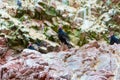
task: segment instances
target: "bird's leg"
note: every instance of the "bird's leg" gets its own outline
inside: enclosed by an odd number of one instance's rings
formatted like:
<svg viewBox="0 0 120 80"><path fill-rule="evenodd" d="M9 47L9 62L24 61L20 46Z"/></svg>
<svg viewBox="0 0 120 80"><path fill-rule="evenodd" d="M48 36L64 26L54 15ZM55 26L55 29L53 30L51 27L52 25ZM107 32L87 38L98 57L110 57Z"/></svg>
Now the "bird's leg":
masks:
<svg viewBox="0 0 120 80"><path fill-rule="evenodd" d="M63 51L65 51L66 50L66 46L63 42Z"/></svg>
<svg viewBox="0 0 120 80"><path fill-rule="evenodd" d="M67 50L67 46L63 43L62 44L62 51L66 51Z"/></svg>
<svg viewBox="0 0 120 80"><path fill-rule="evenodd" d="M63 52L65 48L65 44L63 43L62 43L62 50Z"/></svg>
<svg viewBox="0 0 120 80"><path fill-rule="evenodd" d="M63 43L59 43L61 44L60 51L63 51L64 47L63 48L64 44Z"/></svg>
<svg viewBox="0 0 120 80"><path fill-rule="evenodd" d="M68 46L64 44L64 50L67 51L68 51Z"/></svg>

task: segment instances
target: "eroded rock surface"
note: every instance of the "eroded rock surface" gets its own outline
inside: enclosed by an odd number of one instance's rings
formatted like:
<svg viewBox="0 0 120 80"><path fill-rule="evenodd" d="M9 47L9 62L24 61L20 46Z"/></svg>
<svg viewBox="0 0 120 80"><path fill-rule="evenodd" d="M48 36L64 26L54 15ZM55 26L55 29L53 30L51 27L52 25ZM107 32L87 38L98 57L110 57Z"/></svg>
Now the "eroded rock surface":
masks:
<svg viewBox="0 0 120 80"><path fill-rule="evenodd" d="M34 50L24 49L21 54L17 56L13 56L6 58L0 67L1 79L2 80L43 80L120 80L120 74L119 76L120 70L120 45L115 45L117 44L112 45L108 45L105 43L101 43L95 42L93 43L92 43L85 45L79 49L75 49L75 48L68 50L70 51L63 52L65 51L46 53L48 54L42 54ZM99 47L93 46L92 47L87 45L95 45L93 44L98 43L96 44L100 46Z"/></svg>

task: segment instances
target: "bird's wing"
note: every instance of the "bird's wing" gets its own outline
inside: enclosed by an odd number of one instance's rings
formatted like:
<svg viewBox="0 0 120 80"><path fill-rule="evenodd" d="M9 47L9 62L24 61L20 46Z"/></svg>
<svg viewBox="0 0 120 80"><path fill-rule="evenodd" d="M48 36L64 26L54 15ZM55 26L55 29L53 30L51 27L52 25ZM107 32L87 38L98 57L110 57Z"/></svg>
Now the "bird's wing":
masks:
<svg viewBox="0 0 120 80"><path fill-rule="evenodd" d="M68 35L66 35L68 34L64 32L63 37L69 41L70 41L70 39Z"/></svg>

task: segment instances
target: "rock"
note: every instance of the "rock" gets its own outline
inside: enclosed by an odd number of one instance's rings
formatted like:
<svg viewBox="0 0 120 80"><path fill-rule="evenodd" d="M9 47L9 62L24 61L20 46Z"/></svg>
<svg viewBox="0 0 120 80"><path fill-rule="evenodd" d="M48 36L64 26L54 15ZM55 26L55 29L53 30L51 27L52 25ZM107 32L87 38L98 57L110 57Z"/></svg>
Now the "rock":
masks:
<svg viewBox="0 0 120 80"><path fill-rule="evenodd" d="M59 46L48 45L47 48L48 52L57 51L59 50Z"/></svg>
<svg viewBox="0 0 120 80"><path fill-rule="evenodd" d="M0 37L0 45L3 46L1 45L5 46L6 44L7 39L3 37Z"/></svg>
<svg viewBox="0 0 120 80"><path fill-rule="evenodd" d="M22 51L22 55L25 56L27 56L34 53L34 54L38 54L41 55L41 53L37 51L33 50L25 49Z"/></svg>
<svg viewBox="0 0 120 80"><path fill-rule="evenodd" d="M59 44L46 40L47 44L48 43L47 47L48 51L54 51L58 50L59 46Z"/></svg>
<svg viewBox="0 0 120 80"><path fill-rule="evenodd" d="M64 79L69 80L71 79L71 75L67 74L69 75L65 75L59 76Z"/></svg>
<svg viewBox="0 0 120 80"><path fill-rule="evenodd" d="M97 41L95 41L90 43L89 42L88 47L85 48L93 48L91 47L99 48L100 46Z"/></svg>
<svg viewBox="0 0 120 80"><path fill-rule="evenodd" d="M39 77L38 75L38 79L43 80L45 80L47 76L48 75L44 72L40 72Z"/></svg>
<svg viewBox="0 0 120 80"><path fill-rule="evenodd" d="M29 35L32 36L32 39L36 40L37 38L41 40L45 40L46 38L46 36L37 31L33 29L29 29L29 33L30 31Z"/></svg>
<svg viewBox="0 0 120 80"><path fill-rule="evenodd" d="M42 53L47 53L48 51L46 47L39 47L39 51Z"/></svg>
<svg viewBox="0 0 120 80"><path fill-rule="evenodd" d="M46 30L46 34L48 37L55 36L58 34L50 28L49 27L47 32Z"/></svg>
<svg viewBox="0 0 120 80"><path fill-rule="evenodd" d="M15 17L17 14L16 15L17 11L15 8L16 7L8 7L7 10L8 14L10 14L10 16Z"/></svg>
<svg viewBox="0 0 120 80"><path fill-rule="evenodd" d="M9 79L11 79L15 78L17 74L16 73L15 71L9 71Z"/></svg>

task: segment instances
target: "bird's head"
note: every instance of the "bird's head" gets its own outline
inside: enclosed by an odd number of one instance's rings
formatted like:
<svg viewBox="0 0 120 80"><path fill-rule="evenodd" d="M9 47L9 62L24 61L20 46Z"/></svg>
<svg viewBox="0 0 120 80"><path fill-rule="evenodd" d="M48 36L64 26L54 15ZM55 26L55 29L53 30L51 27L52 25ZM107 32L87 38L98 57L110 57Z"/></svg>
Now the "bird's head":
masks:
<svg viewBox="0 0 120 80"><path fill-rule="evenodd" d="M109 34L109 38L110 37L114 35L114 32L112 30Z"/></svg>
<svg viewBox="0 0 120 80"><path fill-rule="evenodd" d="M62 25L60 24L58 28L59 29L57 30L62 29Z"/></svg>

